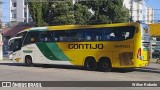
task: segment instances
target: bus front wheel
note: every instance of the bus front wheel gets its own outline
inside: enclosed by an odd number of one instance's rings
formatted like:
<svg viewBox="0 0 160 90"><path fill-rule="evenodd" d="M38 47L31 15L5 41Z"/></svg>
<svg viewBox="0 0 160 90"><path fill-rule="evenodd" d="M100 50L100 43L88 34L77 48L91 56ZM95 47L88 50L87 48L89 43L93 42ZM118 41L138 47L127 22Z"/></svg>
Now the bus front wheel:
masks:
<svg viewBox="0 0 160 90"><path fill-rule="evenodd" d="M29 56L26 56L25 59L25 64L28 66L32 66L33 65L32 60L33 59Z"/></svg>
<svg viewBox="0 0 160 90"><path fill-rule="evenodd" d="M111 64L109 60L100 60L98 63L98 70L103 72L107 72L111 71L112 67L111 68Z"/></svg>
<svg viewBox="0 0 160 90"><path fill-rule="evenodd" d="M93 71L97 69L97 63L94 58L87 58L85 61L84 65L85 69L92 71Z"/></svg>

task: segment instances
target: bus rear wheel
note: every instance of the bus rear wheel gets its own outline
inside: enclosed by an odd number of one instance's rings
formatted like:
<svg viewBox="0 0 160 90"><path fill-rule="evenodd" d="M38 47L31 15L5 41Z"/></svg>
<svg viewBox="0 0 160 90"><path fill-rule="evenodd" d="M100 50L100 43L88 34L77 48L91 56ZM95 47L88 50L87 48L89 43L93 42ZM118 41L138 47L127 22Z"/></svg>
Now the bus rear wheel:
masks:
<svg viewBox="0 0 160 90"><path fill-rule="evenodd" d="M26 56L25 60L25 64L28 66L33 66L32 59L30 56Z"/></svg>
<svg viewBox="0 0 160 90"><path fill-rule="evenodd" d="M97 63L94 58L87 58L85 61L84 65L85 69L92 71L95 71L97 68Z"/></svg>
<svg viewBox="0 0 160 90"><path fill-rule="evenodd" d="M111 71L112 67L111 68L111 64L109 60L100 60L98 63L98 70L103 72L107 72Z"/></svg>

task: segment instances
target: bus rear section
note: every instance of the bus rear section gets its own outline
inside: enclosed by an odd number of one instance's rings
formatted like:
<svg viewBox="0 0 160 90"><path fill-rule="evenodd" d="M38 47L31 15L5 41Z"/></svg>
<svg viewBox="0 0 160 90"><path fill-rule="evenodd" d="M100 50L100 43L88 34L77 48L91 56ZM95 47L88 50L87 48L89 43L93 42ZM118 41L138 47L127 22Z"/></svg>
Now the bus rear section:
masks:
<svg viewBox="0 0 160 90"><path fill-rule="evenodd" d="M149 65L150 57L150 30L147 24L141 24L140 27L140 34L139 32L140 36L135 40L140 41L139 43L137 42L136 48L137 56L136 67L141 67L148 66Z"/></svg>
<svg viewBox="0 0 160 90"><path fill-rule="evenodd" d="M125 36L125 39L120 39L120 36L117 36L119 37L118 39L114 41L113 39L110 43L110 45L111 45L114 47L109 50L113 52L112 57L112 67L115 68L129 68L144 67L149 65L150 53L150 37L148 25L144 24L136 23L127 27L127 26L119 28L119 34L122 33L124 33L121 36Z"/></svg>

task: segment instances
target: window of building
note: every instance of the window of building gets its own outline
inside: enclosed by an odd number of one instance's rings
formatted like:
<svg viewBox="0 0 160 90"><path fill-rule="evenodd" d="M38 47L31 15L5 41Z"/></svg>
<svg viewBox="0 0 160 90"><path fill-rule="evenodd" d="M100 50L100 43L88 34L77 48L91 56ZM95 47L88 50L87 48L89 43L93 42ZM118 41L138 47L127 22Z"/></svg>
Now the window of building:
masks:
<svg viewBox="0 0 160 90"><path fill-rule="evenodd" d="M17 15L16 14L12 14L12 18L15 19L17 18Z"/></svg>
<svg viewBox="0 0 160 90"><path fill-rule="evenodd" d="M24 5L27 5L28 4L27 1L24 1Z"/></svg>
<svg viewBox="0 0 160 90"><path fill-rule="evenodd" d="M24 12L24 17L27 17L27 12Z"/></svg>
<svg viewBox="0 0 160 90"><path fill-rule="evenodd" d="M17 3L15 2L13 2L12 5L13 7L17 7Z"/></svg>

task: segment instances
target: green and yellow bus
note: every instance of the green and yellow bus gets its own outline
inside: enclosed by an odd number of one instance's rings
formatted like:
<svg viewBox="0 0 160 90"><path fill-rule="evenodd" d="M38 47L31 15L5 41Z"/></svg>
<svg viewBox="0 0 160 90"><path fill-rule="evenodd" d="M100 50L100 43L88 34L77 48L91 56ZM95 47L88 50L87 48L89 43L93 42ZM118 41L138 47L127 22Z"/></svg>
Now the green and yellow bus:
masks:
<svg viewBox="0 0 160 90"><path fill-rule="evenodd" d="M91 70L109 71L113 68L128 68L143 67L149 65L150 37L149 29L146 24L142 24L137 22L138 23L123 23L111 24L89 25L66 25L54 26L40 27L30 28L18 33L16 37L11 38L9 42L13 45L13 61L26 63L27 65L31 65L35 63L44 64L56 64L67 65L84 66L86 69Z"/></svg>

